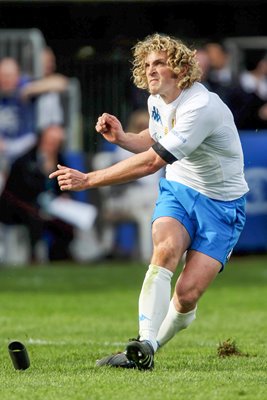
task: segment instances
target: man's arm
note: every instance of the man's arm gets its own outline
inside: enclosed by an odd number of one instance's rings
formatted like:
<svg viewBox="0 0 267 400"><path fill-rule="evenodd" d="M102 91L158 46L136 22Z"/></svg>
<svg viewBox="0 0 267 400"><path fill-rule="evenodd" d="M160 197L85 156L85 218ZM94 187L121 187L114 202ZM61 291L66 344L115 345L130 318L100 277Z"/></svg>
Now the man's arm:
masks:
<svg viewBox="0 0 267 400"><path fill-rule="evenodd" d="M26 84L21 90L21 94L24 99L29 99L27 98L38 96L38 95L52 91L53 92L64 92L67 88L69 82L68 78L60 74L53 74L51 76L39 79L35 81L32 81Z"/></svg>
<svg viewBox="0 0 267 400"><path fill-rule="evenodd" d="M103 113L98 119L96 126L96 131L100 133L106 140L112 143L116 144L125 149L134 153L138 153L143 152L149 149L155 142L151 137L149 133L149 129L145 129L139 133L124 132L124 131L120 122L116 117L107 113Z"/></svg>
<svg viewBox="0 0 267 400"><path fill-rule="evenodd" d="M138 133L136 133L126 132L119 144L119 146L133 153L138 153L143 152L149 149L155 142L151 137L149 133L149 128Z"/></svg>
<svg viewBox="0 0 267 400"><path fill-rule="evenodd" d="M151 147L149 150L132 156L108 168L96 171L85 173L63 166L58 165L58 170L49 175L49 178L57 178L61 190L63 191L67 190L76 191L86 190L86 189L119 184L135 180L154 173L167 164Z"/></svg>

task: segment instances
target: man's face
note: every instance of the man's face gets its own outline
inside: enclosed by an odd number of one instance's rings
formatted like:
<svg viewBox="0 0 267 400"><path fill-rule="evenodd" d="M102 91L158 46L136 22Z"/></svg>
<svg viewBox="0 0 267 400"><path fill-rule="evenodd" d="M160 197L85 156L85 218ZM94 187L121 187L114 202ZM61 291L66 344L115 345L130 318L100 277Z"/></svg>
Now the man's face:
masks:
<svg viewBox="0 0 267 400"><path fill-rule="evenodd" d="M56 72L56 62L55 57L52 51L48 49L46 49L43 51L42 58L43 68L43 72L44 76L48 76Z"/></svg>
<svg viewBox="0 0 267 400"><path fill-rule="evenodd" d="M145 62L146 77L147 79L149 92L154 95L157 94L161 95L164 98L168 97L172 94L179 91L177 87L178 78L173 72L167 63L167 56L166 52L152 52L147 55Z"/></svg>
<svg viewBox="0 0 267 400"><path fill-rule="evenodd" d="M15 91L17 87L19 80L19 70L17 65L14 61L10 59L6 59L1 62L0 67L0 91L6 93L11 93Z"/></svg>

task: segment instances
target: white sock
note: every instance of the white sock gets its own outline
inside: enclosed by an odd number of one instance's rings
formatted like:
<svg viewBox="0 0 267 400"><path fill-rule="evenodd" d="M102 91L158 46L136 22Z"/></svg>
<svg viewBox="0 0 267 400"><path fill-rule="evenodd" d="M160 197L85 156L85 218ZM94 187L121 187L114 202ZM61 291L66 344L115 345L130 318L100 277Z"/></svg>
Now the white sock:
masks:
<svg viewBox="0 0 267 400"><path fill-rule="evenodd" d="M139 330L140 340L149 340L156 352L158 345L156 339L158 331L168 311L171 293L171 280L173 273L165 268L151 264L145 276L139 299Z"/></svg>
<svg viewBox="0 0 267 400"><path fill-rule="evenodd" d="M167 343L172 337L181 330L186 328L195 320L197 307L194 309L186 313L181 313L176 310L172 299L170 302L169 309L165 319L160 327L157 337L157 341L160 347Z"/></svg>

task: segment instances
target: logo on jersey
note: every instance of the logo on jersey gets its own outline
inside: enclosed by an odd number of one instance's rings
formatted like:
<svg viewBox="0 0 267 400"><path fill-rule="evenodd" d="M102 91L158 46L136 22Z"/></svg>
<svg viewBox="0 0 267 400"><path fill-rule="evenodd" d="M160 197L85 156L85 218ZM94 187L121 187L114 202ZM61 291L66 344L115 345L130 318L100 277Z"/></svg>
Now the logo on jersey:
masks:
<svg viewBox="0 0 267 400"><path fill-rule="evenodd" d="M159 113L159 111L154 105L152 111L151 115L152 119L157 122L160 122L162 126L162 122L161 117Z"/></svg>

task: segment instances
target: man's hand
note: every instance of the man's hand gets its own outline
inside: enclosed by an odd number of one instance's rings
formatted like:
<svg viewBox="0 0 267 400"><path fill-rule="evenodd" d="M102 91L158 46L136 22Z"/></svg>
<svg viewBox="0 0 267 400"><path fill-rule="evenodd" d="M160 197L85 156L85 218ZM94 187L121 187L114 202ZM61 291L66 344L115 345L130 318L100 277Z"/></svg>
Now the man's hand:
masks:
<svg viewBox="0 0 267 400"><path fill-rule="evenodd" d="M120 122L115 116L105 113L102 114L102 115L98 117L98 120L95 127L96 131L101 134L105 139L111 143L119 144L120 140L125 134L122 128L122 126Z"/></svg>
<svg viewBox="0 0 267 400"><path fill-rule="evenodd" d="M83 173L77 170L64 166L62 166L58 164L57 166L58 170L53 172L49 176L50 179L57 178L58 184L60 188L60 190L65 191L79 191L84 190L88 188L88 177L86 173Z"/></svg>

